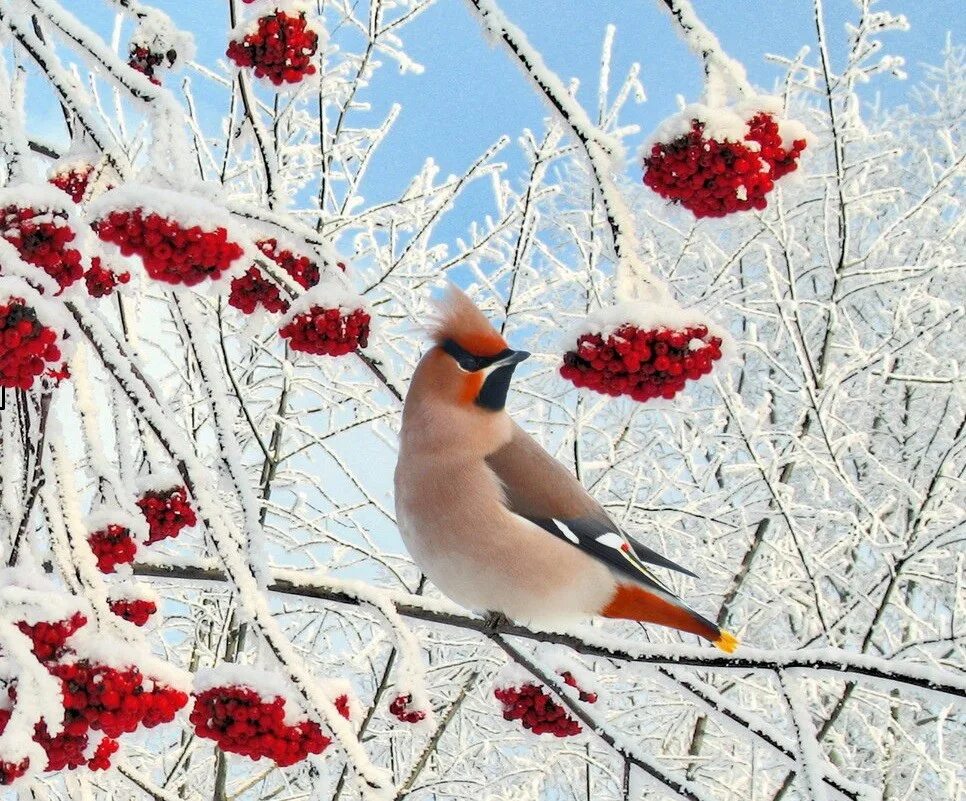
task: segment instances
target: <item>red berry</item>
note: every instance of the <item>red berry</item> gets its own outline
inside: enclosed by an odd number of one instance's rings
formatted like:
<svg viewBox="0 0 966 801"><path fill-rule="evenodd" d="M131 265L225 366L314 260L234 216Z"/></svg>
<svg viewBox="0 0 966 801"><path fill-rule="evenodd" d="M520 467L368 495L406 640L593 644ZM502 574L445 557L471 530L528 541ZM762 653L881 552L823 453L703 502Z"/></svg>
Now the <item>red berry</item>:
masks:
<svg viewBox="0 0 966 801"><path fill-rule="evenodd" d="M290 250L278 248L277 240L273 238L258 240L256 244L263 254L285 270L299 285L306 289L316 286L320 279L320 267L305 255L297 255Z"/></svg>
<svg viewBox="0 0 966 801"><path fill-rule="evenodd" d="M170 49L165 52L158 52L144 45L137 45L132 43L129 49L129 66L148 77L150 81L156 85L160 85L160 80L155 74L156 70L164 66L172 67L177 59L177 53Z"/></svg>
<svg viewBox="0 0 966 801"><path fill-rule="evenodd" d="M275 11L258 19L253 28L239 40L231 40L225 54L240 67L252 67L256 76L268 78L273 84L296 83L317 71L312 59L318 48L318 34L308 26L304 12L292 15L280 10Z"/></svg>
<svg viewBox="0 0 966 801"><path fill-rule="evenodd" d="M179 222L142 209L114 211L94 222L93 226L101 240L117 245L124 256L136 255L140 257L150 278L168 283L194 286L208 278L217 279L244 253L239 245L228 240L226 228L220 227L207 231L195 226L184 228Z"/></svg>
<svg viewBox="0 0 966 801"><path fill-rule="evenodd" d="M278 286L264 276L258 268L253 266L242 276L232 280L228 303L246 314L253 314L258 306L262 306L269 312L274 313L287 311L289 306L288 302L282 298Z"/></svg>
<svg viewBox="0 0 966 801"><path fill-rule="evenodd" d="M80 203L85 197L90 179L94 171L94 165L87 163L81 163L65 169L61 169L51 174L49 179L50 183L67 193L72 199L74 203Z"/></svg>
<svg viewBox="0 0 966 801"><path fill-rule="evenodd" d="M91 267L83 274L88 293L91 297L99 298L111 295L118 284L127 283L130 277L129 273L125 272L116 275L110 268L103 267L101 257L94 256L91 260Z"/></svg>
<svg viewBox="0 0 966 801"><path fill-rule="evenodd" d="M20 631L30 638L33 644L32 651L39 661L44 662L57 658L63 653L66 640L87 623L87 619L81 612L76 612L68 619L51 622L43 621L31 624L22 621L17 624Z"/></svg>
<svg viewBox="0 0 966 801"><path fill-rule="evenodd" d="M157 607L154 601L141 599L116 599L109 602L110 609L114 614L139 627L144 626L153 614L157 613Z"/></svg>
<svg viewBox="0 0 966 801"><path fill-rule="evenodd" d="M66 375L66 367L56 368L62 357L60 349L57 345L58 337L57 332L41 323L33 307L27 306L22 298L10 298L4 303L0 303L0 388L11 388L30 389L37 377L44 373L55 380Z"/></svg>
<svg viewBox="0 0 966 801"><path fill-rule="evenodd" d="M148 523L149 531L148 545L166 538L176 537L183 528L196 525L197 517L191 505L185 487L174 487L163 491L147 491L137 503Z"/></svg>
<svg viewBox="0 0 966 801"><path fill-rule="evenodd" d="M421 710L411 708L413 697L409 694L397 696L390 705L389 712L402 722L411 723L417 723L425 719L426 713Z"/></svg>
<svg viewBox="0 0 966 801"><path fill-rule="evenodd" d="M494 695L503 704L503 716L505 720L520 720L523 726L535 734L543 734L548 733L560 738L578 735L582 730L580 724L575 720L541 688L530 682L518 688L508 687L494 689Z"/></svg>

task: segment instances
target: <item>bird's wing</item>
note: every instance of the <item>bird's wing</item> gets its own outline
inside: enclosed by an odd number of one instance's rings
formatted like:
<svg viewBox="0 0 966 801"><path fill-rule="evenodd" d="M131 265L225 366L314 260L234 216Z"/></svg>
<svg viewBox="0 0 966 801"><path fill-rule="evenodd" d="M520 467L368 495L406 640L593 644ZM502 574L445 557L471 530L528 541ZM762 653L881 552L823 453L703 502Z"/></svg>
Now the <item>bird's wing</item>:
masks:
<svg viewBox="0 0 966 801"><path fill-rule="evenodd" d="M538 525L549 533L579 548L616 571L639 581L665 589L646 566L653 565L677 571L691 576L695 574L626 535L567 469L549 454L519 426L514 424L511 441L485 460L503 485L507 508Z"/></svg>

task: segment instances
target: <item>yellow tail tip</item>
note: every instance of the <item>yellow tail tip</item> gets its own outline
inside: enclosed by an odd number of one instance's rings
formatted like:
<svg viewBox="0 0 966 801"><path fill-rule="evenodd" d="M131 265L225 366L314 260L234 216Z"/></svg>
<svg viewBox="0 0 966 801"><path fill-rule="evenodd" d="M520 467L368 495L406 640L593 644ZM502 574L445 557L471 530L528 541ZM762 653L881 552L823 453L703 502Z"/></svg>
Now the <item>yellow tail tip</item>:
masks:
<svg viewBox="0 0 966 801"><path fill-rule="evenodd" d="M727 631L721 630L718 638L712 643L718 648L727 653L731 653L735 651L739 643L739 641L734 635Z"/></svg>

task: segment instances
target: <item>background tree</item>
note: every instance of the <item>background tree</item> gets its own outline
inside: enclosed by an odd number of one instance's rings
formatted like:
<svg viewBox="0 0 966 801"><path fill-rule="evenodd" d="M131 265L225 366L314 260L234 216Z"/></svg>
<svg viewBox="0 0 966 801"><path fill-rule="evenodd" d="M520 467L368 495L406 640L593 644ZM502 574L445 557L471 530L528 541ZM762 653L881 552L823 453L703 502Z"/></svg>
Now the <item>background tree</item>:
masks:
<svg viewBox="0 0 966 801"><path fill-rule="evenodd" d="M157 10L120 0L114 38L107 41L55 0L0 4L5 49L0 118L6 175L0 304L35 309L39 325L57 332L56 353L36 345L46 376L3 392L0 548L9 569L0 584L0 775L26 774L4 792L23 799L524 798L855 799L954 798L962 793L964 660L962 305L963 49L950 43L904 106L864 105L859 86L903 66L879 40L905 21L860 0L844 51L832 48L817 1L813 50L775 59L787 73L779 91L785 114L812 132L800 170L769 193L767 208L704 221L640 185L620 178L628 104L644 99L637 67L618 79L610 73L614 29L605 38L596 107L587 112L490 0L471 0L465 8L526 72L552 109L544 129L498 139L459 175L445 175L429 160L396 199L369 201L367 171L400 114L394 105L374 124L358 113L384 62L415 70L400 37L429 1L307 6L289 58L315 41L314 74L260 77L248 66L193 62L190 38ZM557 634L486 621L445 603L403 553L394 528L390 482L402 394L419 354L430 289L445 275L466 286L511 340L535 352L511 392L510 412L573 470L618 522L703 577L671 582L746 643L727 656L667 630L607 622ZM671 400L640 403L575 390L558 376L562 353L575 345L560 333L640 287L657 287L731 332L737 357ZM285 701L256 722L280 735L256 764L235 753L230 734L201 731L189 711L217 698L239 710L258 699ZM565 739L536 735L503 718L499 692L529 685L548 694L585 733ZM120 722L102 706L91 731L54 733L63 714L61 687L86 681L145 699ZM683 1L662 3L702 59L715 98L722 75L739 87L743 75ZM121 257L101 239L156 253L164 228L149 215L205 229L189 260ZM355 329L330 328L314 355L298 351L298 315L317 305L357 316ZM30 103L43 91L57 98L71 145L61 151L31 129ZM234 39L265 60L257 21L277 7L228 2ZM444 233L448 212L469 191L490 193L481 218L452 243ZM204 265L213 273L225 276L186 287L156 279ZM98 679L59 673L83 660L104 667ZM47 262L33 244L72 229ZM145 213L112 219L120 198ZM41 210L30 228L10 208ZM44 188L48 175L73 198Z"/></svg>

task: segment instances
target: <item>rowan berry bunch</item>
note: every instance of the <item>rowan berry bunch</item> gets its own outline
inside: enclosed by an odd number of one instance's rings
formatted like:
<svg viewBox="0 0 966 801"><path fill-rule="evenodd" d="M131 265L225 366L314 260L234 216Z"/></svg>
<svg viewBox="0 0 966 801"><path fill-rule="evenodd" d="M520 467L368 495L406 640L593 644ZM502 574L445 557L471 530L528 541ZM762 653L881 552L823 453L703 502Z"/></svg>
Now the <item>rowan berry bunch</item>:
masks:
<svg viewBox="0 0 966 801"><path fill-rule="evenodd" d="M207 279L218 279L243 253L241 246L229 240L227 230L221 226L207 231L196 225L185 227L178 221L138 208L129 210L115 210L95 222L93 226L101 240L117 245L124 256L138 255L151 278L167 283L193 286Z"/></svg>
<svg viewBox="0 0 966 801"><path fill-rule="evenodd" d="M795 140L790 148L784 149L775 119L766 112L760 112L746 124L748 131L742 142L717 140L705 134L705 122L692 120L689 132L667 143L655 143L645 161L644 183L660 195L687 208L697 217L722 217L735 212L753 209L764 209L767 205L766 195L773 190L775 180L797 168L798 159L806 144L804 140Z"/></svg>
<svg viewBox="0 0 966 801"><path fill-rule="evenodd" d="M249 315L254 313L259 306L271 313L286 312L290 304L282 297L278 286L267 278L256 266L249 268L244 275L232 280L228 302L232 306Z"/></svg>
<svg viewBox="0 0 966 801"><path fill-rule="evenodd" d="M323 734L317 722L307 720L292 724L285 723L285 700L281 697L263 698L256 690L242 686L220 686L208 689L196 695L194 708L189 718L198 736L214 740L223 751L239 754L255 760L267 757L283 768L305 759L309 754L321 754L332 741ZM343 717L349 718L347 696L340 696L335 703Z"/></svg>
<svg viewBox="0 0 966 801"><path fill-rule="evenodd" d="M265 256L277 264L289 274L303 289L308 289L318 284L321 274L319 266L306 256L296 254L290 250L279 247L276 239L272 238L257 240L256 245Z"/></svg>
<svg viewBox="0 0 966 801"><path fill-rule="evenodd" d="M131 531L125 526L113 524L108 525L90 533L88 537L88 543L97 561L98 568L102 573L109 574L115 572L116 566L120 564L128 564L134 561L137 549L137 545Z"/></svg>
<svg viewBox="0 0 966 801"><path fill-rule="evenodd" d="M548 733L560 738L574 736L582 732L582 728L578 722L569 716L566 710L556 702L540 687L531 683L526 683L519 687L504 687L494 689L494 696L503 704L503 716L506 721L519 720L525 728L538 735Z"/></svg>
<svg viewBox="0 0 966 801"><path fill-rule="evenodd" d="M157 605L153 600L141 599L128 599L113 599L109 601L109 607L115 615L139 627L145 626L151 616L157 612Z"/></svg>
<svg viewBox="0 0 966 801"><path fill-rule="evenodd" d="M413 700L410 694L399 695L390 703L389 712L402 722L411 723L417 723L425 719L426 715L425 711L413 708L412 705Z"/></svg>
<svg viewBox="0 0 966 801"><path fill-rule="evenodd" d="M76 612L68 618L56 621L42 621L32 624L22 621L17 623L19 630L32 641L32 652L39 661L45 663L58 658L65 652L67 640L87 623L87 617L80 612Z"/></svg>
<svg viewBox="0 0 966 801"><path fill-rule="evenodd" d="M110 296L118 285L127 284L130 279L130 273L126 272L116 273L109 268L104 266L100 257L94 256L91 260L91 265L85 273L84 278L88 294L92 297L99 298Z"/></svg>
<svg viewBox="0 0 966 801"><path fill-rule="evenodd" d="M29 767L29 759L25 758L17 762L6 761L0 760L0 787L11 784L19 778L26 774ZM11 711L4 708L0 708L0 736L4 732L11 715Z"/></svg>
<svg viewBox="0 0 966 801"><path fill-rule="evenodd" d="M154 85L160 85L160 80L155 74L158 69L164 67L170 68L177 62L177 52L171 48L165 52L159 52L143 45L137 45L132 43L129 50L129 66L138 72L143 73Z"/></svg>
<svg viewBox="0 0 966 801"><path fill-rule="evenodd" d="M149 528L149 536L146 543L150 545L163 539L176 537L184 527L193 527L197 522L197 516L191 505L185 487L177 486L163 491L149 490L136 502L144 515Z"/></svg>
<svg viewBox="0 0 966 801"><path fill-rule="evenodd" d="M346 312L339 308L330 308L314 305L306 312L296 315L284 326L280 329L280 335L288 341L293 350L319 355L341 356L355 351L359 348L367 346L371 320L370 315L361 308Z"/></svg>
<svg viewBox="0 0 966 801"><path fill-rule="evenodd" d="M304 13L290 14L277 8L273 13L261 17L256 21L253 29L244 34L241 40L232 40L229 44L226 55L240 67L252 67L257 78L266 78L277 86L285 83L294 84L317 71L312 59L318 49L319 36L308 24Z"/></svg>
<svg viewBox="0 0 966 801"><path fill-rule="evenodd" d="M596 333L583 334L578 339L576 348L565 353L560 371L561 376L577 386L612 396L627 395L639 402L659 397L670 399L683 389L687 380L697 379L711 371L713 363L721 358L722 338L710 335L706 326L698 325L677 329L663 328L643 330L631 324L625 324L606 337Z"/></svg>
<svg viewBox="0 0 966 801"><path fill-rule="evenodd" d="M70 245L77 237L70 225L67 212L63 209L8 205L0 211L0 236L16 248L21 258L26 262L40 268L56 281L62 291L81 278L84 272L81 253Z"/></svg>
<svg viewBox="0 0 966 801"><path fill-rule="evenodd" d="M8 298L5 303L0 303L0 387L9 388L30 389L37 377L46 372L48 376L58 379L66 376L66 368L56 368L62 357L58 342L58 335L56 331L40 322L34 309L21 298Z"/></svg>
<svg viewBox="0 0 966 801"><path fill-rule="evenodd" d="M75 203L81 203L86 194L89 183L95 169L94 165L87 163L80 163L57 170L49 178L50 183L67 193Z"/></svg>

